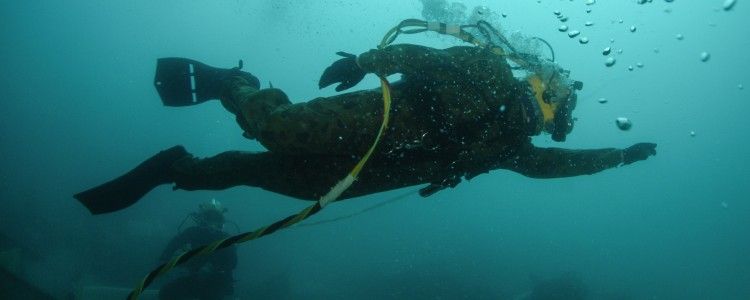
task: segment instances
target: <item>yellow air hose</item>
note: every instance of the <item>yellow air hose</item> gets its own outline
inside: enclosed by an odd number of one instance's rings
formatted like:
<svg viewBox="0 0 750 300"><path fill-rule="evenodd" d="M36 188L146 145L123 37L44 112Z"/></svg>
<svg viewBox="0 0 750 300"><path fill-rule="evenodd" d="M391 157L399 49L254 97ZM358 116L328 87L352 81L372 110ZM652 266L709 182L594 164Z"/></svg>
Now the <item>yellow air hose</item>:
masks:
<svg viewBox="0 0 750 300"><path fill-rule="evenodd" d="M258 229L254 231L242 233L222 240L218 240L208 245L200 246L173 258L168 262L157 267L144 277L128 296L127 299L138 299L140 295L153 281L157 277L167 273L177 266L184 263L197 256L208 255L220 249L236 244L242 243L268 235L280 229L286 228L302 221L318 212L328 204L336 200L345 191L352 185L379 143L389 123L391 103L391 92L390 85L385 77L378 75L381 82L382 95L384 106L383 120L377 135L373 143L365 154L346 177L336 184L327 194L322 197L314 204L293 215L289 216L270 225Z"/></svg>

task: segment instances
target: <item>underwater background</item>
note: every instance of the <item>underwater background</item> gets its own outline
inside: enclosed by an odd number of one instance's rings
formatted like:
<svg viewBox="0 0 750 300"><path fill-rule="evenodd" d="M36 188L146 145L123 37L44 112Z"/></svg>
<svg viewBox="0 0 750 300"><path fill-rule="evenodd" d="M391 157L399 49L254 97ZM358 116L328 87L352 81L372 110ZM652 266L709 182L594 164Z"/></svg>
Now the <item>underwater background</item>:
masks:
<svg viewBox="0 0 750 300"><path fill-rule="evenodd" d="M295 103L336 94L333 88L317 89L318 78L340 50L358 54L375 47L387 30L406 18L468 22L479 12L507 33L541 37L553 45L559 65L571 70L571 77L585 82L574 115L579 120L565 143L554 143L548 134L534 138L537 146L575 148L625 147L638 142L658 142L657 155L643 162L589 176L547 180L532 179L500 169L423 199L413 187L335 203L299 226L239 246L234 299L523 299L538 282L558 278L585 285L590 299L750 299L750 162L748 144L749 82L750 6L743 0L725 9L723 0L630 1L538 0L488 1L391 0L371 1L318 0L116 1L5 1L0 3L0 233L32 256L24 261L22 277L58 299L87 286L132 287L157 264L161 250L199 203L215 198L228 208L229 232L249 231L273 222L312 204L254 188L241 187L223 191L172 191L170 186L160 186L131 208L116 213L92 216L71 195L115 177L158 151L180 143L196 156L211 156L226 150L264 151L260 144L243 138L234 118L215 101L182 109L163 107L152 84L156 58L174 56L193 58L214 66L233 67L239 58L262 83L283 89ZM398 40L443 48L461 43L449 37L426 33ZM632 130L620 131L614 123L619 116L632 120ZM607 68L602 50L610 46L617 63ZM564 24L582 33L574 39L558 29ZM374 76L370 76L355 89L378 87ZM569 18L564 23L554 14L557 10Z"/></svg>

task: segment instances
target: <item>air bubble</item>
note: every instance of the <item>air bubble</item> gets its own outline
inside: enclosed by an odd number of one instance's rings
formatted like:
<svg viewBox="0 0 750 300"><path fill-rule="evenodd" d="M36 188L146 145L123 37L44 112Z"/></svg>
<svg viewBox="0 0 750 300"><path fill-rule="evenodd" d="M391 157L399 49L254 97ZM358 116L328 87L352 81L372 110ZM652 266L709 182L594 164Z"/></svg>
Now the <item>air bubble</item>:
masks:
<svg viewBox="0 0 750 300"><path fill-rule="evenodd" d="M726 0L723 5L723 9L726 11L728 11L732 9L735 5L736 4L736 0Z"/></svg>
<svg viewBox="0 0 750 300"><path fill-rule="evenodd" d="M632 123L628 118L622 117L618 117L615 121L616 124L619 129L623 131L627 131L631 129L632 127Z"/></svg>
<svg viewBox="0 0 750 300"><path fill-rule="evenodd" d="M605 66L610 67L611 67L616 64L616 59L613 57L608 57L605 61Z"/></svg>

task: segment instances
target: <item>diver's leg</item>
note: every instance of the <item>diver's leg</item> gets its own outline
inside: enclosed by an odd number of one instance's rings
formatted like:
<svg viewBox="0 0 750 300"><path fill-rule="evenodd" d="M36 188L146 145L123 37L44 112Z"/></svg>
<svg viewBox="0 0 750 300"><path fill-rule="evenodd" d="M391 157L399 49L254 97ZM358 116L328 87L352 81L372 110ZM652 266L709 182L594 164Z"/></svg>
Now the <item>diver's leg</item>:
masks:
<svg viewBox="0 0 750 300"><path fill-rule="evenodd" d="M227 110L235 114L237 121L244 132L245 137L257 140L273 153L285 154L362 155L372 143L382 120L382 108L381 93L377 91L366 91L342 94L325 98L317 98L308 102L292 104L285 92L274 88L258 90L242 77L234 77L225 84L226 88L222 96L222 103Z"/></svg>
<svg viewBox="0 0 750 300"><path fill-rule="evenodd" d="M336 95L331 97L319 98L303 103L298 103L282 107L274 111L268 118L261 128L259 140L266 148L275 153L293 155L326 155L361 156L366 152L373 142L383 119L383 106L380 92L370 90Z"/></svg>
<svg viewBox="0 0 750 300"><path fill-rule="evenodd" d="M207 158L196 158L188 153L180 145L161 152L120 177L74 196L94 214L106 213L123 209L133 204L157 185L175 183L174 189L195 190L221 190L241 185L257 187L276 193L304 200L316 200L323 196L339 181L347 175L358 161L358 156L314 155L285 155L268 152L253 153L249 152L231 151ZM432 157L426 155L416 154L412 155L392 157L378 155L372 159L362 171L358 179L340 198L344 199L442 180L454 172L445 168L451 162L452 158Z"/></svg>
<svg viewBox="0 0 750 300"><path fill-rule="evenodd" d="M266 89L258 89L247 79L240 76L229 79L221 96L221 102L224 107L235 115L237 122L244 132L243 136L250 139L257 139L259 134L260 128L266 121L271 113L277 109L292 104L283 91L274 88Z"/></svg>
<svg viewBox="0 0 750 300"><path fill-rule="evenodd" d="M329 192L332 187L349 173L358 161L358 157L322 155L281 155L270 152L257 153L230 151L212 157L183 159L174 164L175 189L194 190L219 190L241 185L257 187L276 193L304 200L317 200ZM395 157L376 156L371 159L351 187L342 194L340 199L346 199L415 185L441 181L456 172L444 167L451 163L451 158L435 157L415 154Z"/></svg>
<svg viewBox="0 0 750 300"><path fill-rule="evenodd" d="M269 152L251 153L253 152L227 151L212 157L183 159L174 164L173 169L175 181L175 189L194 190L221 190L237 186L246 186L259 187L273 192L305 200L316 200L327 192L335 183L346 175L357 161L351 157L321 156L294 156L280 155Z"/></svg>
<svg viewBox="0 0 750 300"><path fill-rule="evenodd" d="M164 184L176 183L174 189L197 190L221 190L240 185L260 187L278 193L306 200L315 200L324 194L334 184L343 177L356 162L354 157L337 157L333 156L319 157L288 156L278 155L268 152L256 153L233 151L225 152L210 158L196 158L191 155L181 146L176 146L159 153L148 159L127 173L110 181L75 195L76 199L89 209L92 214L99 214L117 211L134 204L155 187Z"/></svg>

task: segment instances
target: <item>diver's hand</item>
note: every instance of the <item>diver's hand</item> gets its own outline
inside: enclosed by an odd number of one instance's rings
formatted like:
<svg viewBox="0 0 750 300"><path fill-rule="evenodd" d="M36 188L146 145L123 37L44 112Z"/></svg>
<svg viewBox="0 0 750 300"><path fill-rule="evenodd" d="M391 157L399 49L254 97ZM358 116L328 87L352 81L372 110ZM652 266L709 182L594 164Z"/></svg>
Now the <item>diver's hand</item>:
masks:
<svg viewBox="0 0 750 300"><path fill-rule="evenodd" d="M357 64L355 55L344 52L337 52L335 53L345 58L340 59L327 68L322 75L319 82L319 88L321 89L335 83L341 83L334 89L338 92L351 88L361 81L365 77L366 72L360 68Z"/></svg>
<svg viewBox="0 0 750 300"><path fill-rule="evenodd" d="M638 143L627 148L623 150L623 164L627 165L637 161L644 160L648 158L649 156L656 155L656 150L657 144L653 143Z"/></svg>

